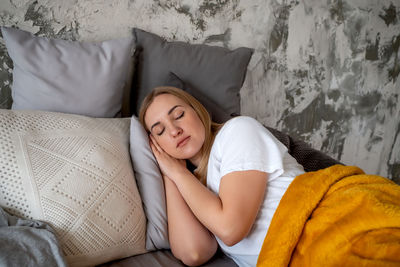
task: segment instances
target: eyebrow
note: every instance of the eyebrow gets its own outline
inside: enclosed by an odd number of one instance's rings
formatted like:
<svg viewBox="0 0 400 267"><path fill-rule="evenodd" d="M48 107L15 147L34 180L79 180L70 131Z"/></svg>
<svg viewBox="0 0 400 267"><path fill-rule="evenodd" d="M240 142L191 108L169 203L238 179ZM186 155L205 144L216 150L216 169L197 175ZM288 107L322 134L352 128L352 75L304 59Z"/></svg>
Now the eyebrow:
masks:
<svg viewBox="0 0 400 267"><path fill-rule="evenodd" d="M177 105L173 106L168 112L168 116L169 115L178 107L182 107L182 105ZM152 131L152 129L156 126L160 124L160 122L157 122L155 123L151 126L150 131Z"/></svg>

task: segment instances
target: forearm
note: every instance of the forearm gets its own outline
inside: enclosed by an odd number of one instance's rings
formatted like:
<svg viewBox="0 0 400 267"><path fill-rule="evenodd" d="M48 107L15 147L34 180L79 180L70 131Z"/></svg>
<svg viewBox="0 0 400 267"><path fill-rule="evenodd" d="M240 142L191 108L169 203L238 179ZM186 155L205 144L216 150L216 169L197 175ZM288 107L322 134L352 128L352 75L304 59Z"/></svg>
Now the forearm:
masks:
<svg viewBox="0 0 400 267"><path fill-rule="evenodd" d="M213 256L217 249L217 244L215 238L198 220L191 211L173 182L169 179L165 179L165 184L167 204L168 227L171 249L174 255L188 265L197 265L205 262Z"/></svg>
<svg viewBox="0 0 400 267"><path fill-rule="evenodd" d="M188 171L189 172L179 174L180 177L175 177L175 184L183 198L194 214L201 222L205 226L213 233L220 238L225 235L224 231L231 222L228 221L226 210L224 211L221 199L206 187Z"/></svg>
<svg viewBox="0 0 400 267"><path fill-rule="evenodd" d="M227 245L232 246L248 235L255 220L260 206L263 200L267 181L267 174L259 171L248 171L231 173L222 178L218 195L215 194L202 184L189 172L183 171L173 178L175 183L182 196L194 214L201 222L206 227Z"/></svg>

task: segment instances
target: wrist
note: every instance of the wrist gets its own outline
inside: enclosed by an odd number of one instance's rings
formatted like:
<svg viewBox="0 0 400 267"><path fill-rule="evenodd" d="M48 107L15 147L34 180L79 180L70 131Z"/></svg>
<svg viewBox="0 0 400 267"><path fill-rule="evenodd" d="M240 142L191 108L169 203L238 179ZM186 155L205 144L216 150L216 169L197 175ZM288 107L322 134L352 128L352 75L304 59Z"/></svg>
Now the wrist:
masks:
<svg viewBox="0 0 400 267"><path fill-rule="evenodd" d="M187 179L189 177L187 176L192 176L193 174L186 168L182 168L182 169L178 171L172 180L176 183L180 183L178 182L183 179Z"/></svg>

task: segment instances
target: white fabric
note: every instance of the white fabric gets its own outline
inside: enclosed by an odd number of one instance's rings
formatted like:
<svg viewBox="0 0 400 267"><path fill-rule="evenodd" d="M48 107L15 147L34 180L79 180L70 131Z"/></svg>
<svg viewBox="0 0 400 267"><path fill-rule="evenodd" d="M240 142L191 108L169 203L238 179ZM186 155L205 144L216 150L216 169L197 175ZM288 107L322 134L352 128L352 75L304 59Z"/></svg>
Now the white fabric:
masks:
<svg viewBox="0 0 400 267"><path fill-rule="evenodd" d="M68 264L72 266L91 266L145 252L145 242L146 220L133 173L129 151L129 119L96 119L83 116L49 112L0 110L0 205L12 214L31 219L40 220L50 223L55 230Z"/></svg>
<svg viewBox="0 0 400 267"><path fill-rule="evenodd" d="M304 173L304 170L288 152L286 147L275 138L267 129L254 119L249 117L241 116L229 120L220 130L215 139L210 155L208 166L207 185L216 195L219 191L220 182L224 175L235 171L256 170L265 172L269 174L267 189L263 202L252 229L248 236L234 246L228 247L222 241L217 238L219 244L223 251L235 261L240 266L256 266L256 261L269 226L275 211L282 197L289 185L297 175Z"/></svg>

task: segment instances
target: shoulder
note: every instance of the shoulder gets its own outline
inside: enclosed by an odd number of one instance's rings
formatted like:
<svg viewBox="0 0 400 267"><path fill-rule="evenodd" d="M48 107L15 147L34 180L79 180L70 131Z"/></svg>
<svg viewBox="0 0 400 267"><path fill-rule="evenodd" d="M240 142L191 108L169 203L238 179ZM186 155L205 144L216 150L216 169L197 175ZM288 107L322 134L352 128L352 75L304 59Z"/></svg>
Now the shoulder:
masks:
<svg viewBox="0 0 400 267"><path fill-rule="evenodd" d="M251 117L247 116L238 116L236 117L235 117L226 122L225 124L229 125L231 124L235 125L236 124L250 124L261 125L257 120Z"/></svg>
<svg viewBox="0 0 400 267"><path fill-rule="evenodd" d="M256 119L246 116L238 116L227 121L220 130L216 136L215 143L224 146L229 146L242 144L246 144L258 143L266 137L270 135L269 131L260 123Z"/></svg>
<svg viewBox="0 0 400 267"><path fill-rule="evenodd" d="M280 146L282 145L283 149L287 149L270 131L254 118L246 116L238 116L227 121L220 130L216 137L215 142L222 145L232 146L232 145L236 146L239 144L243 144L247 146L259 146L264 144L269 146L273 144Z"/></svg>
<svg viewBox="0 0 400 267"><path fill-rule="evenodd" d="M230 120L222 127L215 140L211 153L211 159L218 161L221 177L228 173L235 171L252 170L257 170L269 173L275 173L278 169L282 170L284 154L287 152L287 148L282 144L259 122L253 118L245 116L240 116Z"/></svg>
<svg viewBox="0 0 400 267"><path fill-rule="evenodd" d="M267 130L264 126L255 119L251 117L247 116L239 116L231 119L224 124L220 131L223 133L224 132L233 132L238 133L238 131L243 132L243 131L252 130L258 129Z"/></svg>

